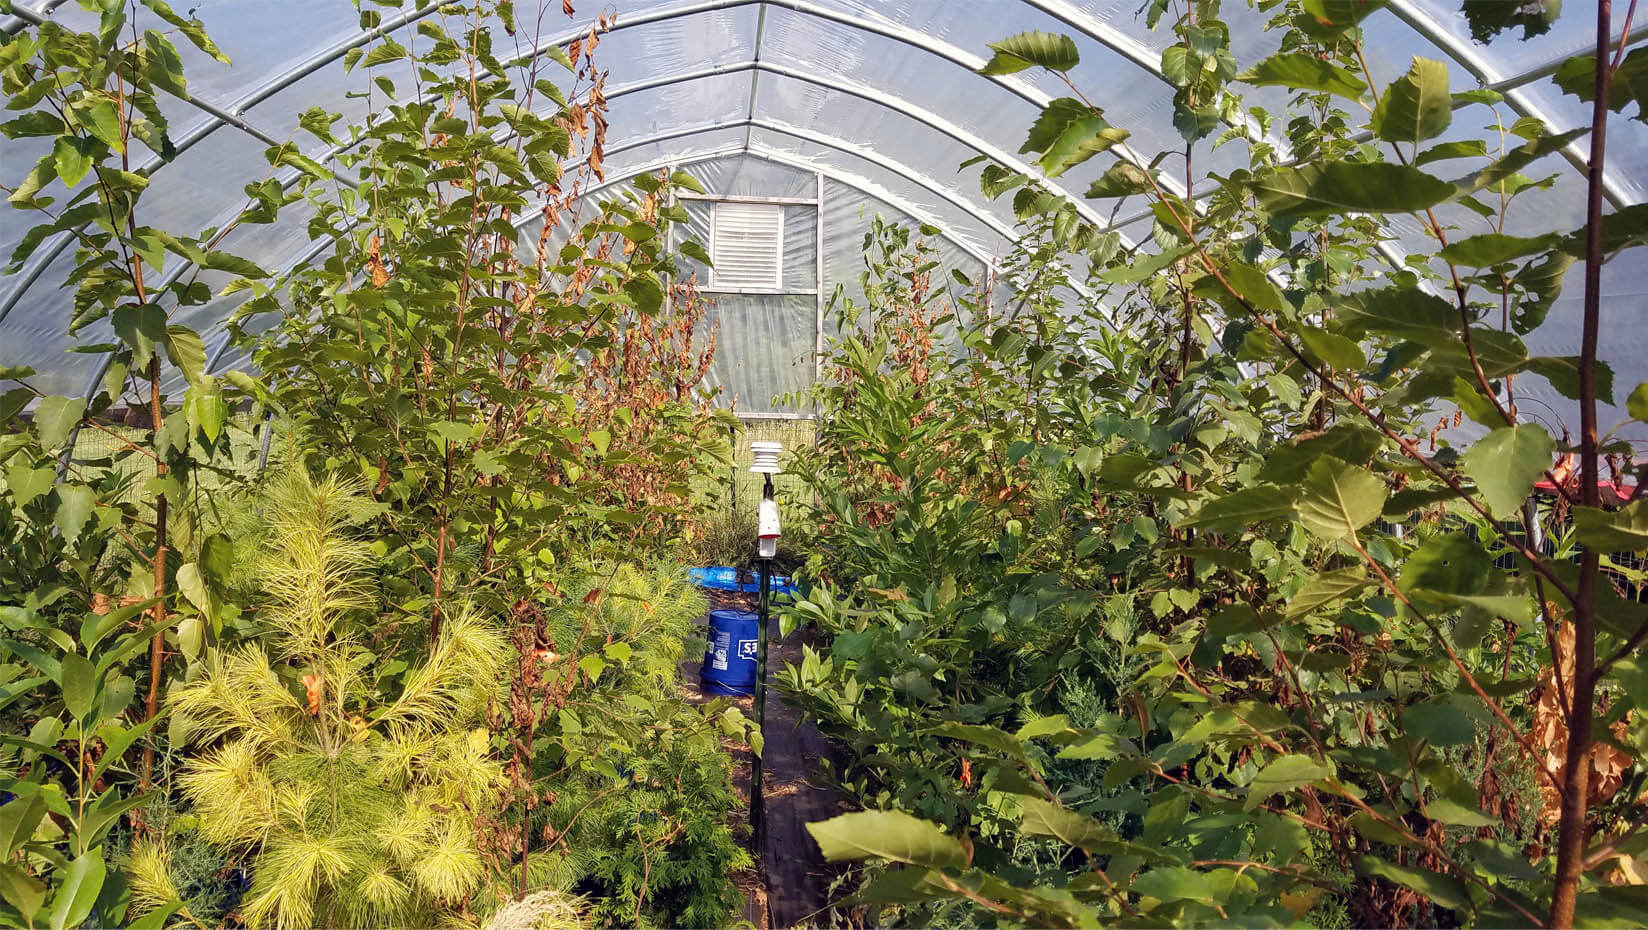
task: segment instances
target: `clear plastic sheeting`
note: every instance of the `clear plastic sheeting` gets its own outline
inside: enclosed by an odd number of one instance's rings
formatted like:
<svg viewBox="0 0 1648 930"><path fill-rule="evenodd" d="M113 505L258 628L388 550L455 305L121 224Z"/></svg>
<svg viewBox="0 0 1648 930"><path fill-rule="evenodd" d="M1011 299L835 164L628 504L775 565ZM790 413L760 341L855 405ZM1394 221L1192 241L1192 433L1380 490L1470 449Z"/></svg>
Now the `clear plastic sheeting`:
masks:
<svg viewBox="0 0 1648 930"><path fill-rule="evenodd" d="M1019 169L1027 166L1017 150L1042 104L1070 90L1038 69L996 78L977 74L993 40L1031 29L1072 35L1082 60L1069 77L1132 134L1129 150L1145 157L1182 148L1160 59L1173 34L1149 27L1134 0L614 0L601 5L579 3L572 19L550 2L541 16L524 5L513 33L494 23L495 53L526 82L533 49L567 43L603 14L612 27L599 44L611 108L605 167L611 180L675 166L695 173L712 193L743 197L814 199L823 175L823 281L817 281L817 237L803 243L786 215L785 267L813 267L810 289L856 288L863 231L872 213L941 229L934 242L948 268L980 275L1008 249L1017 232L1009 203L988 201L978 192L978 167L958 172L959 163L981 155ZM382 25L366 33L356 9L340 0L204 1L192 7L234 64L227 68L180 42L193 101L164 101L181 154L173 164L156 166L143 222L186 235L222 222L244 202L243 185L268 175L262 153L273 140L295 139L310 156L335 157L333 148L297 128L300 113L317 106L357 123L383 92L370 78L389 76L402 102L418 93L411 69L345 70L344 55L384 36L416 48L420 21L443 15L435 2L378 8ZM1542 36L1478 44L1456 0L1396 0L1364 22L1369 69L1380 83L1401 74L1415 55L1448 61L1456 92L1488 86L1505 94L1504 118L1536 117L1559 131L1585 125L1589 110L1550 81L1555 66L1592 42L1590 18L1569 10ZM18 274L0 280L0 361L33 365L42 391L86 390L101 366L99 355L69 352L67 279L74 251L62 237L43 245ZM763 350L756 338L731 329L746 322L769 336L791 338L817 316L814 295L761 296L725 305L722 356L745 410L770 405L778 384L797 385L797 369L737 361L730 353ZM1648 273L1640 259L1612 263L1604 278L1605 353L1620 387L1648 379L1648 329L1641 324ZM1553 177L1551 187L1519 197L1503 231L1513 235L1581 222L1584 150L1576 144L1523 170L1530 177ZM1608 210L1648 200L1648 124L1618 118L1609 124ZM281 271L319 255L296 208L270 226L238 231L226 245L272 271ZM1222 8L1239 66L1247 67L1276 49L1280 33L1266 28L1276 10L1235 2ZM1073 197L1098 224L1138 216L1138 203L1100 212L1079 197L1126 150L1097 156L1048 185ZM64 0L21 0L6 28L49 18L76 29L95 26L94 14ZM1579 295L1577 267L1545 327L1527 340L1537 351L1559 353ZM1202 192L1245 159L1241 145L1198 146L1191 174ZM1572 404L1529 376L1516 382L1524 411L1545 403L1553 433L1575 423ZM1446 139L1482 139L1495 152L1503 138L1486 108L1461 109ZM45 139L5 140L0 183L14 186L43 152ZM1396 219L1385 260L1398 264L1410 250L1435 247L1412 221ZM216 323L233 311L234 298L191 310L185 323L204 329L209 350L224 344ZM11 253L36 218L0 210L0 251ZM1243 88L1245 105L1283 113L1288 95L1279 88ZM1438 209L1439 219L1466 234L1487 231L1481 218L1456 207ZM1124 232L1129 248L1148 236L1148 223L1130 222ZM78 339L101 339L95 324Z"/></svg>
<svg viewBox="0 0 1648 930"><path fill-rule="evenodd" d="M807 390L813 382L816 366L816 304L812 295L757 296L724 294L714 295L704 323L716 327L716 355L704 387L719 391L715 403L741 413L795 412L796 405L783 403L783 395Z"/></svg>

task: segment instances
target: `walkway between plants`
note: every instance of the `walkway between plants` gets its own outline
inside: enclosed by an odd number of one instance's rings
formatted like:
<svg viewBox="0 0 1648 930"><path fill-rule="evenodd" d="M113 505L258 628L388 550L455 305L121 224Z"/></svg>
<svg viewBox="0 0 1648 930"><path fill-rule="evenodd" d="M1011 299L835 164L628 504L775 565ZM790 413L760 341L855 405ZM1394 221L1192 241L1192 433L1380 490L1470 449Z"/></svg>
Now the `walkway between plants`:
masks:
<svg viewBox="0 0 1648 930"><path fill-rule="evenodd" d="M835 756L835 749L815 727L801 720L798 710L786 704L771 683L771 675L788 663L799 663L806 632L798 631L782 641L777 638L778 622L773 618L769 651L769 686L766 692L766 732L764 768L766 830L758 857L756 881L739 883L747 893L744 917L760 929L827 925L825 910L832 899L831 884L840 873L840 867L825 862L818 847L806 829L806 823L830 818L852 808L836 792L808 781L821 759ZM735 761L734 783L746 803L749 795L751 753L746 743L727 741ZM699 703L709 698L700 691L699 671L701 655L692 655L681 665L688 699ZM753 715L753 698L735 698L746 714ZM733 815L734 822L747 822L748 806Z"/></svg>

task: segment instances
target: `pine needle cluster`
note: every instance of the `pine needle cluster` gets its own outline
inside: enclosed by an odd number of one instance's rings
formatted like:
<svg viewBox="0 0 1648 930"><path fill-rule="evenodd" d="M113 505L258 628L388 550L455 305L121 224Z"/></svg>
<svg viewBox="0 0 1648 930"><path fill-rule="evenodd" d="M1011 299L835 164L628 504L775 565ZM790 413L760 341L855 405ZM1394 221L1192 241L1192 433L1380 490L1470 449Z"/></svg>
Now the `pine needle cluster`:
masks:
<svg viewBox="0 0 1648 930"><path fill-rule="evenodd" d="M175 736L209 748L188 760L178 780L207 841L247 854L255 874L240 915L249 926L304 927L430 926L441 911L460 906L485 877L474 839L474 812L492 803L500 773L481 719L510 650L502 634L466 606L452 609L421 662L392 678L362 634L377 605L368 584L371 550L355 532L376 508L357 483L293 471L272 484L267 502L268 546L256 569L269 602L258 614L263 642L213 654L201 674L171 693Z"/></svg>

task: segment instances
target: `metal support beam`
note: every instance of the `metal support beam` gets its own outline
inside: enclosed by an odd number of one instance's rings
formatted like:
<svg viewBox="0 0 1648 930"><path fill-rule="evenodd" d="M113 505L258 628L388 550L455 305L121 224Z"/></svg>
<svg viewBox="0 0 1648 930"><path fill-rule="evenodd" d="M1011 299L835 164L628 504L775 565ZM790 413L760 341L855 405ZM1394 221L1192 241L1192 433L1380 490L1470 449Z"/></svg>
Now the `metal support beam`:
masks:
<svg viewBox="0 0 1648 930"><path fill-rule="evenodd" d="M690 201L745 203L756 204L802 206L814 206L817 202L814 198L770 196L699 194L688 192L679 194L677 199Z"/></svg>
<svg viewBox="0 0 1648 930"><path fill-rule="evenodd" d="M752 52L752 61L759 66L768 12L767 4L763 3L758 8L758 17ZM757 98L761 71L757 67L751 73L749 98L746 115L746 121L753 119ZM749 149L753 128L747 128L744 143L745 151Z"/></svg>
<svg viewBox="0 0 1648 930"><path fill-rule="evenodd" d="M817 208L815 214L815 283L816 287L815 316L815 380L822 380L824 351L825 278L824 271L824 174L820 171L815 170Z"/></svg>

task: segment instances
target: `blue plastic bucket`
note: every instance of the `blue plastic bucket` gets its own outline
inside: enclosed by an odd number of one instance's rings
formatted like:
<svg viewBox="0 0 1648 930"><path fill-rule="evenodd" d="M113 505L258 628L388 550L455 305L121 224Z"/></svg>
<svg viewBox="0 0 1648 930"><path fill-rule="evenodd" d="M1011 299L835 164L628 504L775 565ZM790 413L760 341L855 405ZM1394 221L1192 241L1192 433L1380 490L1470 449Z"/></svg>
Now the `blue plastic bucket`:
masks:
<svg viewBox="0 0 1648 930"><path fill-rule="evenodd" d="M753 695L757 667L757 640L759 629L758 615L749 612L723 609L709 611L709 643L702 666L701 681L705 692L725 695Z"/></svg>

